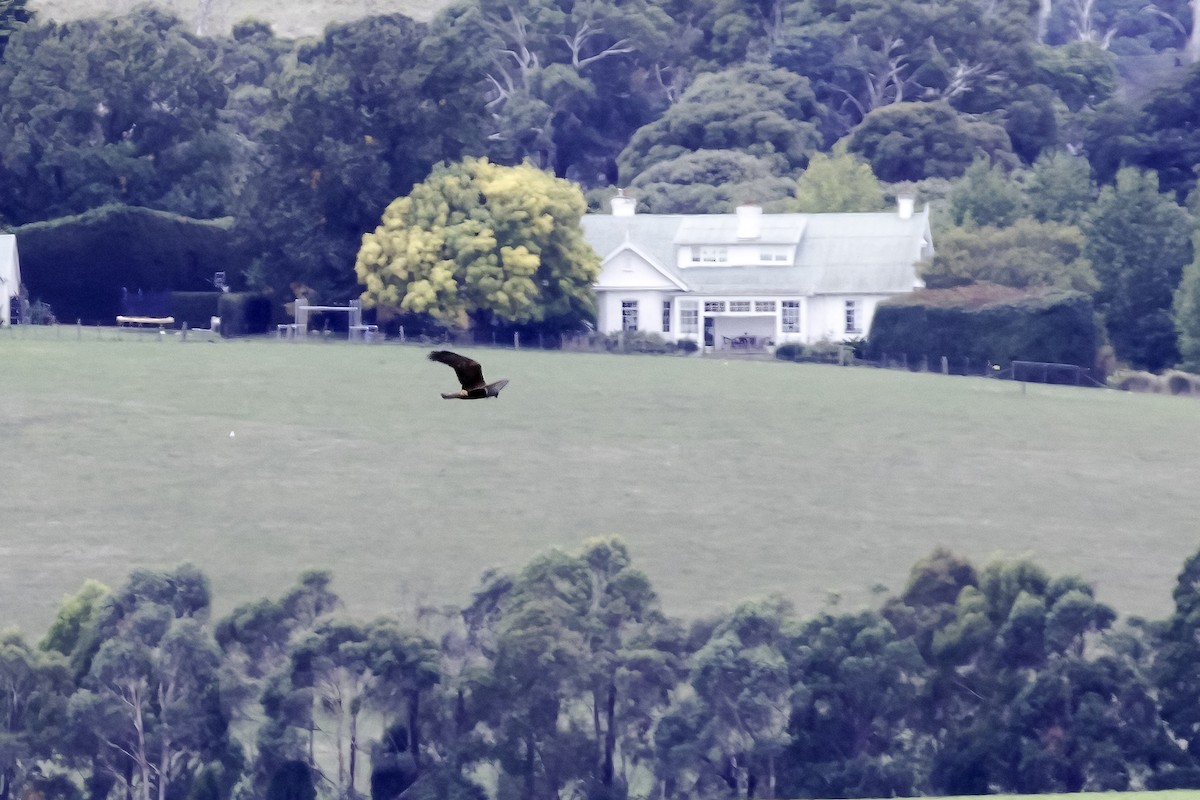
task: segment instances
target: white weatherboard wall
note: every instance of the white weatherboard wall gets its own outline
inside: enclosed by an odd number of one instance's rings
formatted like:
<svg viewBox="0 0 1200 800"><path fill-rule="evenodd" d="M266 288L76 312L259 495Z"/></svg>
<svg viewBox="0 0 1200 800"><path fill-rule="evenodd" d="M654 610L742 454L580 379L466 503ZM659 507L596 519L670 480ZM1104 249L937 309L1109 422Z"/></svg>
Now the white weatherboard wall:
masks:
<svg viewBox="0 0 1200 800"><path fill-rule="evenodd" d="M809 342L830 341L841 341L849 338L866 337L877 306L882 300L887 299L887 295L831 295L808 298L805 340ZM846 331L845 304L848 299L857 302L858 333Z"/></svg>
<svg viewBox="0 0 1200 800"><path fill-rule="evenodd" d="M662 303L670 299L681 287L649 263L636 249L628 247L617 250L603 262L598 284L605 286L608 291L598 293L598 322L600 331L613 332L622 330L623 302L634 302L638 304L638 331L662 333Z"/></svg>
<svg viewBox="0 0 1200 800"><path fill-rule="evenodd" d="M599 296L598 322L602 331L614 332L622 330L623 303L630 301L638 303L638 331L662 333L662 305L664 300L671 300L670 296L659 290L630 290L606 292Z"/></svg>
<svg viewBox="0 0 1200 800"><path fill-rule="evenodd" d="M0 324L7 325L11 323L11 309L12 299L20 294L21 279L16 239L15 235L0 235Z"/></svg>

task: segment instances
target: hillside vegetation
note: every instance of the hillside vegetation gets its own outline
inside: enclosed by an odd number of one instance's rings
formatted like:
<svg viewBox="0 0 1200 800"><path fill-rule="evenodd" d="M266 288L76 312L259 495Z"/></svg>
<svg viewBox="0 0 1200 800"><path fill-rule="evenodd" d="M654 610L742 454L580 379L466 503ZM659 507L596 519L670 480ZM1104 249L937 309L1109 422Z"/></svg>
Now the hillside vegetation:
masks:
<svg viewBox="0 0 1200 800"><path fill-rule="evenodd" d="M204 34L227 34L236 23L249 19L260 20L269 24L278 35L288 38L318 36L329 23L342 23L370 16L389 14L403 14L416 20L429 21L445 6L449 4L449 0L299 0L290 3L277 0L157 0L154 4L177 16L196 32ZM144 0L31 0L29 7L42 20L59 22L94 16L117 16L127 14L139 5L145 5Z"/></svg>
<svg viewBox="0 0 1200 800"><path fill-rule="evenodd" d="M727 0L627 0L621 3L467 0L453 5L289 7L287 17L237 22L253 9L200 1L193 8L138 7L55 22L57 13L30 0L3 0L0 11L0 181L23 189L0 198L0 226L12 230L121 203L198 219L231 218L230 255L196 263L198 271L223 271L234 288L268 292L279 307L298 291L340 302L364 292L354 266L364 236L380 225L388 205L421 187L437 164L529 164L567 182L598 212L619 187L655 213L714 213L750 197L770 210L811 212L879 209L907 191L934 205L936 259L921 269L930 288L990 283L1035 291L1048 287L1084 292L1102 319L1104 356L1145 370L1200 367L1200 265L1193 261L1195 153L1200 146L1200 26L1186 1L1089 3L964 0L734 3ZM501 293L469 317L476 325L525 325L525 335L586 327L591 301L564 306L549 292L531 291L515 318ZM31 299L57 304L67 282L57 260L30 258L23 271ZM410 331L468 324L422 304L403 322ZM555 287L554 269L531 254L528 287ZM442 288L460 290L469 266L433 252L431 262L453 263ZM501 263L510 244L499 240L478 252L479 264ZM79 316L92 321L110 318L111 297ZM583 275L592 256L578 251L565 273ZM294 40L299 19L313 35Z"/></svg>

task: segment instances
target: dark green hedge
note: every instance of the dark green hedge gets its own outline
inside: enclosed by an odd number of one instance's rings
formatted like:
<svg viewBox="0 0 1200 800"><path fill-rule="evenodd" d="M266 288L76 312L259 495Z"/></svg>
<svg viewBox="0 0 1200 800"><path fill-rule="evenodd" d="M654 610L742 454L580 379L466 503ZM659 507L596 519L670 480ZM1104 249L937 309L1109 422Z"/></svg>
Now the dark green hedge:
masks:
<svg viewBox="0 0 1200 800"><path fill-rule="evenodd" d="M170 315L174 317L176 326L181 328L185 322L189 328L208 328L213 316L219 316L219 302L222 295L220 292L172 292L170 296Z"/></svg>
<svg viewBox="0 0 1200 800"><path fill-rule="evenodd" d="M225 293L220 296L219 313L221 320L221 333L224 337L264 333L269 331L272 323L273 306L269 297L263 294L246 292L244 293Z"/></svg>
<svg viewBox="0 0 1200 800"><path fill-rule="evenodd" d="M211 291L214 272L230 270L232 219L199 220L139 207L107 206L75 216L25 225L15 228L21 261L22 276L32 299L50 303L59 322L73 322L79 319L90 324L113 324L120 311L121 289L153 291Z"/></svg>
<svg viewBox="0 0 1200 800"><path fill-rule="evenodd" d="M1092 368L1098 344L1094 307L1090 296L1078 292L1046 289L1018 290L1001 287L974 286L943 290L927 290L881 303L874 314L866 355L869 360L906 355L911 361L924 355L932 360L945 356L952 359L966 358L979 363L988 361L1005 366L1015 360L1063 363Z"/></svg>

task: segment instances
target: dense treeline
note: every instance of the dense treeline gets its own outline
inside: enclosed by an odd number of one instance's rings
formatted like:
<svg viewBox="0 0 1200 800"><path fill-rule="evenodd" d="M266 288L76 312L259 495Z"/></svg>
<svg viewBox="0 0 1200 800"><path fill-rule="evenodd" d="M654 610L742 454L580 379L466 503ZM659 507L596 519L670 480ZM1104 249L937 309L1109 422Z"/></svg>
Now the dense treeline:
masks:
<svg viewBox="0 0 1200 800"><path fill-rule="evenodd" d="M982 568L941 549L916 564L903 591L869 610L841 610L834 605L802 618L779 596L750 600L712 618L685 620L669 617L619 538L588 540L577 554L552 549L514 573L488 572L466 606L363 621L347 616L326 572L308 573L280 597L251 602L213 621L208 581L194 566L163 572L137 570L115 591L90 581L64 603L48 633L36 647L14 632L0 641L0 795L56 798L373 798L870 797L1200 786L1200 692L1195 679L1200 603L1200 552L1186 561L1174 593L1175 610L1165 621L1123 620L1080 578L1050 575L1029 560L997 561Z"/></svg>
<svg viewBox="0 0 1200 800"><path fill-rule="evenodd" d="M223 36L195 36L176 19L150 5L123 17L46 24L30 18L24 0L3 0L0 14L0 181L20 189L0 196L0 225L14 227L123 203L196 218L233 217L236 250L226 269L236 288L272 289L282 301L304 286L309 296L339 302L359 293L353 266L363 234L375 229L387 204L409 192L436 164L480 156L500 165L532 164L580 185L595 207L613 185L630 188L649 212L715 212L751 197L777 210L870 210L901 190L913 190L938 208L940 258L927 269L931 287L976 283L1067 288L1090 293L1118 357L1138 367L1200 366L1200 266L1193 264L1191 195L1200 155L1200 27L1187 0L1072 2L1061 0L844 0L576 2L572 0L460 0L426 24L391 15L332 25L320 39L278 39L268 25L248 19Z"/></svg>

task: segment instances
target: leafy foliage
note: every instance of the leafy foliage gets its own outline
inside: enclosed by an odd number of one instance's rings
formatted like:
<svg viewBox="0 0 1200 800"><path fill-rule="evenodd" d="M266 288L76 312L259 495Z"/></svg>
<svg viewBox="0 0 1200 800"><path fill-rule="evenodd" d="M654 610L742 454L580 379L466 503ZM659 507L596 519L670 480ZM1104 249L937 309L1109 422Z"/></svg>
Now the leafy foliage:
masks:
<svg viewBox="0 0 1200 800"><path fill-rule="evenodd" d="M518 324L535 320L548 326L571 327L592 315L591 285L599 271L598 258L584 240L578 223L586 204L576 187L531 166L504 167L482 159L469 159L456 165L439 167L409 195L390 203L376 232L364 236L355 269L364 287L363 303L386 314L409 313L427 315L448 325L466 329L470 320L484 329L493 322Z"/></svg>
<svg viewBox="0 0 1200 800"><path fill-rule="evenodd" d="M974 283L988 283L1019 288L1048 287L1093 293L1098 285L1091 264L1083 255L1086 244L1082 231L1075 227L1050 222L1039 223L1025 217L1009 227L956 228L947 231L939 237L937 252L932 262L921 269L921 275L930 289L968 285Z"/></svg>
<svg viewBox="0 0 1200 800"><path fill-rule="evenodd" d="M0 215L20 223L79 213L110 203L148 206L199 218L219 217L228 207L230 196L225 171L231 160L231 142L218 117L228 93L211 68L211 45L188 34L177 19L146 5L126 17L23 28L10 41L0 72L0 172L6 184L23 186L23 191L0 197Z"/></svg>
<svg viewBox="0 0 1200 800"><path fill-rule="evenodd" d="M866 159L877 176L886 182L915 181L928 177L957 177L979 156L1002 160L1011 150L1011 143L1003 129L991 123L967 120L946 103L909 103L884 106L868 114L849 136L848 149Z"/></svg>
<svg viewBox="0 0 1200 800"><path fill-rule="evenodd" d="M1126 167L1118 173L1116 186L1104 188L1088 221L1086 257L1092 262L1101 286L1096 296L1098 309L1104 314L1108 335L1118 354L1135 366L1156 370L1175 363L1178 357L1177 334L1171 312L1173 297L1184 267L1192 258L1190 236L1192 222L1188 213L1168 197L1160 195L1155 175Z"/></svg>
<svg viewBox="0 0 1200 800"><path fill-rule="evenodd" d="M782 174L805 165L820 143L814 120L817 109L814 96L807 79L784 70L747 65L724 71L700 76L688 89L658 120L640 129L618 157L623 182L633 180L653 165L699 150L735 150L760 158L771 164L776 174Z"/></svg>
<svg viewBox="0 0 1200 800"><path fill-rule="evenodd" d="M657 597L620 538L589 539L576 554L553 549L534 558L517 574L486 573L470 605L425 618L446 631L439 644L388 616L365 623L342 615L327 572L307 573L284 595L243 605L212 627L207 579L191 566L165 572L137 570L114 592L90 584L66 600L47 647L32 648L16 633L0 637L1 718L0 795L31 789L78 797L43 771L76 778L99 796L116 789L136 798L229 796L235 787L275 798L314 798L318 782L353 797L369 790L374 797L486 797L472 777L489 768L501 797L627 797L632 779L665 796L895 796L991 790L1014 792L1121 790L1137 784L1188 786L1197 768L1187 746L1196 738L1195 599L1200 554L1186 561L1175 591L1176 610L1167 621L1121 626L1088 584L1073 576L1053 576L1029 560L994 561L981 568L943 549L915 564L905 589L875 610L840 612L831 607L802 619L779 597L745 601L729 612L685 626L663 615ZM253 759L247 759L229 725L232 715L259 724Z"/></svg>
<svg viewBox="0 0 1200 800"><path fill-rule="evenodd" d="M777 176L770 160L736 150L701 150L687 152L649 167L630 182L630 186L640 203L651 213L674 214L728 213L749 197L768 207L785 199L792 193L795 183L790 179Z"/></svg>
<svg viewBox="0 0 1200 800"><path fill-rule="evenodd" d="M816 153L797 182L794 199L788 210L807 213L857 212L879 210L884 207L884 191L867 163L849 154L839 154L832 156Z"/></svg>

